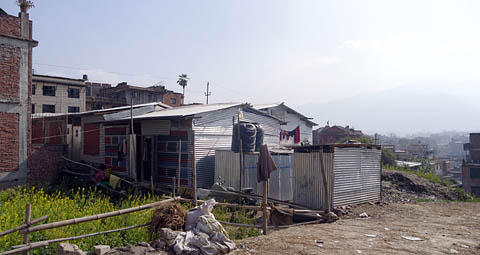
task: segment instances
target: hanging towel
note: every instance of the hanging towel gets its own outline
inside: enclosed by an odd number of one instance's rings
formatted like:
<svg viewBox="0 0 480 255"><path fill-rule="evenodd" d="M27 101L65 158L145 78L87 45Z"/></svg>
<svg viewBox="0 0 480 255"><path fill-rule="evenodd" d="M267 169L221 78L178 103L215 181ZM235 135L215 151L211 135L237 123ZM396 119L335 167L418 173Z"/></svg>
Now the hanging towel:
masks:
<svg viewBox="0 0 480 255"><path fill-rule="evenodd" d="M120 177L116 176L112 174L110 174L110 177L109 182L110 186L114 189L119 185L120 181Z"/></svg>
<svg viewBox="0 0 480 255"><path fill-rule="evenodd" d="M260 148L260 152L258 157L257 170L257 182L260 182L266 180L270 178L270 174L275 170L277 170L277 168L272 158L268 149L267 145L261 145Z"/></svg>

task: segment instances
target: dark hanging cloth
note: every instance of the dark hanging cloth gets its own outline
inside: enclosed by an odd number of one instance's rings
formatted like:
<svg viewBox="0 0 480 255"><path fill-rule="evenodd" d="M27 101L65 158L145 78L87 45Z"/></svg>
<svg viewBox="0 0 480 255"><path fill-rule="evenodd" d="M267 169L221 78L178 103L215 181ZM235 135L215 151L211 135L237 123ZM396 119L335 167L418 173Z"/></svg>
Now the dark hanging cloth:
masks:
<svg viewBox="0 0 480 255"><path fill-rule="evenodd" d="M295 144L300 143L300 128L298 125L294 130L294 142Z"/></svg>
<svg viewBox="0 0 480 255"><path fill-rule="evenodd" d="M261 145L257 165L257 182L261 182L266 180L270 178L270 174L275 170L277 170L277 168L272 158L268 149L267 145Z"/></svg>

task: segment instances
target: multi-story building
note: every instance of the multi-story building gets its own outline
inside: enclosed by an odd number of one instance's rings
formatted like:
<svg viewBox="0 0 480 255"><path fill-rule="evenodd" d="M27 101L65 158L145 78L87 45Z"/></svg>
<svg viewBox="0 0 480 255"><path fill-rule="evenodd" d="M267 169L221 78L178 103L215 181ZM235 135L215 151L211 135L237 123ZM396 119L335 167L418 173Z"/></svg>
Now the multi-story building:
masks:
<svg viewBox="0 0 480 255"><path fill-rule="evenodd" d="M143 87L128 85L127 82L123 82L114 87L109 84L104 83L86 82L87 88L86 110L92 110L105 109L109 108L129 105L133 103L135 105L156 102L161 102L174 107L181 106L183 103L183 95L166 89L165 86L159 86Z"/></svg>
<svg viewBox="0 0 480 255"><path fill-rule="evenodd" d="M24 184L28 173L27 158L31 154L30 131L31 124L30 117L31 80L32 68L32 48L37 46L38 42L32 40L32 23L29 19L29 15L26 11L21 11L18 16L13 16L0 9L0 188Z"/></svg>
<svg viewBox="0 0 480 255"><path fill-rule="evenodd" d="M334 144L340 142L344 139L353 139L351 140L359 139L364 135L360 130L356 130L348 126L344 127L335 125L336 126L332 126L327 125L314 131L313 132L313 144Z"/></svg>
<svg viewBox="0 0 480 255"><path fill-rule="evenodd" d="M462 167L462 181L465 191L475 194L476 196L480 196L480 133L471 133L470 136L469 143L464 144L465 158Z"/></svg>
<svg viewBox="0 0 480 255"><path fill-rule="evenodd" d="M33 74L32 97L32 104L31 109L32 113L67 113L82 112L86 110L86 87L84 79L72 79L70 78Z"/></svg>

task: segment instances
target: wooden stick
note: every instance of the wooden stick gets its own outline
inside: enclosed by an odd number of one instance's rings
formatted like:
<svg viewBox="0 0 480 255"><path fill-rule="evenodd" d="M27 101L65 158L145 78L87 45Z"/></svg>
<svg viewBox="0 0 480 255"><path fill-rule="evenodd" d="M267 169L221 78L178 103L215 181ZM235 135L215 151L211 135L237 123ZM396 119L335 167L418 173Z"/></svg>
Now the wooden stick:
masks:
<svg viewBox="0 0 480 255"><path fill-rule="evenodd" d="M4 231L0 233L0 236L6 235L12 233L26 228L30 226L45 220L50 216L46 215L39 218L35 219L30 222L30 224L23 224L12 229Z"/></svg>
<svg viewBox="0 0 480 255"><path fill-rule="evenodd" d="M221 223L221 224L234 226L238 227L242 227L257 228L262 228L262 226L256 225L242 224L238 223L234 223L222 221L217 221Z"/></svg>
<svg viewBox="0 0 480 255"><path fill-rule="evenodd" d="M268 212L267 208L268 198L268 179L263 181L263 203L262 201L263 212L262 217L263 215L263 234L266 235L267 235L268 227Z"/></svg>
<svg viewBox="0 0 480 255"><path fill-rule="evenodd" d="M154 192L154 185L152 171L151 172L150 180L151 184L151 193L153 197L155 193Z"/></svg>
<svg viewBox="0 0 480 255"><path fill-rule="evenodd" d="M27 225L30 225L31 215L31 203L29 203L26 205L25 216L25 222L23 222ZM28 244L29 242L29 232L26 232L24 235L24 241L23 239L24 244ZM28 255L28 251L27 251L23 254L27 254Z"/></svg>
<svg viewBox="0 0 480 255"><path fill-rule="evenodd" d="M44 241L37 242L25 245L23 245L13 246L14 250L8 251L0 254L1 255L13 254L19 252L23 251L27 251L33 249L47 246L51 244L61 242L73 240L90 237L98 235L107 234L126 230L143 227L148 226L151 224L149 223L145 223L147 224L143 224L132 226L106 231L87 234L78 236L70 237L55 239Z"/></svg>
<svg viewBox="0 0 480 255"><path fill-rule="evenodd" d="M255 195L251 194L247 194L239 192L223 191L206 189L202 189L205 190L209 191L212 193L224 194L229 195L235 195L250 198L258 200L263 200L263 196ZM268 198L268 201L274 203L285 205L287 205L298 208L305 209L309 209L309 208L302 205L287 202L276 199L270 198Z"/></svg>
<svg viewBox="0 0 480 255"><path fill-rule="evenodd" d="M28 228L21 231L21 233L30 232L34 232L70 225L85 222L106 218L121 215L139 211L147 209L161 205L165 203L171 202L175 200L175 198L171 198L173 199L169 199L148 204L140 206L110 212L106 213L89 216L82 217L78 218L56 222L44 224Z"/></svg>
<svg viewBox="0 0 480 255"><path fill-rule="evenodd" d="M177 178L173 177L173 197L176 197L176 179Z"/></svg>
<svg viewBox="0 0 480 255"><path fill-rule="evenodd" d="M192 171L193 187L193 200L194 206L196 206L198 205L197 196L197 182L196 167L196 163L195 144L195 132L193 129L192 134L192 157L193 167Z"/></svg>
<svg viewBox="0 0 480 255"><path fill-rule="evenodd" d="M275 226L275 228L279 228L280 229L292 227L304 225L320 223L324 221L323 219L319 219L321 220L317 220L305 222L298 223L289 225Z"/></svg>
<svg viewBox="0 0 480 255"><path fill-rule="evenodd" d="M87 167L93 170L99 171L105 173L107 172L104 171L87 164L85 164L78 162L74 161L63 156L62 157L63 159L72 163ZM120 178L120 181L122 181L132 185L134 185L135 184L131 182L124 179Z"/></svg>
<svg viewBox="0 0 480 255"><path fill-rule="evenodd" d="M327 213L330 212L329 194L328 189L325 170L324 166L324 162L323 158L324 154L323 151L321 151L320 156L320 171L322 175L322 180L324 188L324 200L326 204L326 211Z"/></svg>
<svg viewBox="0 0 480 255"><path fill-rule="evenodd" d="M178 170L177 175L178 179L177 182L178 194L180 194L180 182L181 168L182 150L182 140L179 140L178 147Z"/></svg>
<svg viewBox="0 0 480 255"><path fill-rule="evenodd" d="M235 208L241 208L253 210L262 211L263 209L263 207L259 206L253 206L236 204L228 203L221 203L217 202L216 205L221 206L223 206ZM177 200L188 201L193 201L193 199L184 198L180 198ZM203 203L206 201L204 200L197 200L198 203ZM269 210L271 210L270 206L266 208Z"/></svg>

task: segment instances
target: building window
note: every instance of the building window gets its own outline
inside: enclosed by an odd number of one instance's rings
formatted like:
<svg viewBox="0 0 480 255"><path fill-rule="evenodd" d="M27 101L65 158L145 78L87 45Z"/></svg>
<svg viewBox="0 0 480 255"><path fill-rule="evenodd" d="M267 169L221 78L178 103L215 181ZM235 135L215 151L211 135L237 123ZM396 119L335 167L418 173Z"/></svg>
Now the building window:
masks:
<svg viewBox="0 0 480 255"><path fill-rule="evenodd" d="M68 98L80 98L80 90L77 88L68 88Z"/></svg>
<svg viewBox="0 0 480 255"><path fill-rule="evenodd" d="M88 87L86 89L86 96L91 96L91 89L92 88Z"/></svg>
<svg viewBox="0 0 480 255"><path fill-rule="evenodd" d="M55 96L56 88L55 86L45 86L45 84L42 88L43 92L43 96Z"/></svg>
<svg viewBox="0 0 480 255"><path fill-rule="evenodd" d="M42 112L45 113L55 113L55 105L43 104L42 107Z"/></svg>
<svg viewBox="0 0 480 255"><path fill-rule="evenodd" d="M170 98L170 103L172 104L176 104L177 102L176 98Z"/></svg>
<svg viewBox="0 0 480 255"><path fill-rule="evenodd" d="M34 83L32 86L32 95L35 95L36 93L36 86Z"/></svg>
<svg viewBox="0 0 480 255"><path fill-rule="evenodd" d="M480 179L480 168L470 168L470 178L473 179Z"/></svg>
<svg viewBox="0 0 480 255"><path fill-rule="evenodd" d="M32 114L36 113L35 112L35 104L30 105L32 106L31 111Z"/></svg>
<svg viewBox="0 0 480 255"><path fill-rule="evenodd" d="M153 95L152 94L148 94L148 100L149 102L153 102Z"/></svg>
<svg viewBox="0 0 480 255"><path fill-rule="evenodd" d="M73 113L80 112L80 107L74 106L68 106L68 111L69 113Z"/></svg>

